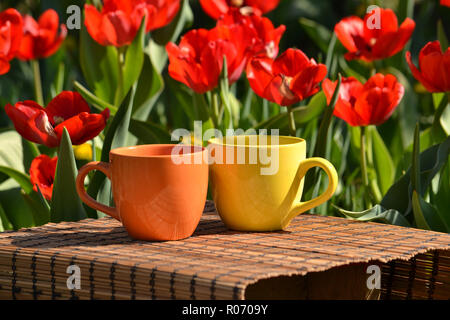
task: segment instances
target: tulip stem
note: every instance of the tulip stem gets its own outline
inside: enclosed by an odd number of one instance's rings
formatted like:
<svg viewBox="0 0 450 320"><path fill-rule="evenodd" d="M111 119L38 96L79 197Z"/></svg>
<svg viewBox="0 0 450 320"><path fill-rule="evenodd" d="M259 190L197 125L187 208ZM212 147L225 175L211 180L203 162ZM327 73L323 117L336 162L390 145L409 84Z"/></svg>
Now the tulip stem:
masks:
<svg viewBox="0 0 450 320"><path fill-rule="evenodd" d="M44 106L44 102L42 84L40 71L39 62L38 60L31 60L31 64L33 73L34 83L34 89L36 102L42 106Z"/></svg>
<svg viewBox="0 0 450 320"><path fill-rule="evenodd" d="M363 181L364 186L367 187L369 186L368 179L367 169L366 148L365 133L366 129L363 125L360 128L360 154L361 170Z"/></svg>
<svg viewBox="0 0 450 320"><path fill-rule="evenodd" d="M289 123L290 135L294 137L296 136L296 127L294 114L292 106L287 106L287 110L289 121Z"/></svg>
<svg viewBox="0 0 450 320"><path fill-rule="evenodd" d="M212 120L215 128L217 129L219 125L219 114L218 95L216 92L212 92L211 100L212 106Z"/></svg>
<svg viewBox="0 0 450 320"><path fill-rule="evenodd" d="M118 70L119 71L118 78L118 85L115 98L115 105L118 109L120 107L121 99L123 98L124 76L123 72L124 64L124 52L122 48L118 48L117 50L118 52L117 56Z"/></svg>

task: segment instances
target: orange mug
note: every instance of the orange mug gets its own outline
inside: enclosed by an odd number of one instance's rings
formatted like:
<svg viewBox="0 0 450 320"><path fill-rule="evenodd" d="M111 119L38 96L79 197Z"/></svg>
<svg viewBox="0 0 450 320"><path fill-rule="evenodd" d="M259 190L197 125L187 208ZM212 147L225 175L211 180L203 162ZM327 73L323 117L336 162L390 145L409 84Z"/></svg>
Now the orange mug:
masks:
<svg viewBox="0 0 450 320"><path fill-rule="evenodd" d="M92 162L82 167L79 171L76 182L77 191L82 201L92 208L103 212L120 221L131 237L141 240L154 240L159 241L184 239L192 235L200 220L206 200L208 184L208 177L207 148L177 145L143 145L115 149L110 152L110 162ZM86 175L93 170L100 170L111 180L114 200L116 207L109 207L94 200L86 193L84 182Z"/></svg>

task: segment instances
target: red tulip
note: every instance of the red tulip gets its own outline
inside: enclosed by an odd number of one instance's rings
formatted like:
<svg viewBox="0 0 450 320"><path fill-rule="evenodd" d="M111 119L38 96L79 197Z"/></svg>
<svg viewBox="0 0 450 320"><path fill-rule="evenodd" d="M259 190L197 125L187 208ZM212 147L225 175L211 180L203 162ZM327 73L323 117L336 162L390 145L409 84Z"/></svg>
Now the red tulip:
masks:
<svg viewBox="0 0 450 320"><path fill-rule="evenodd" d="M352 77L342 79L338 100L335 107L334 115L342 119L352 126L356 126L379 125L385 122L392 114L400 102L404 94L404 88L397 80L395 76L388 74L389 75L376 74L369 79L364 85L356 79ZM337 82L333 82L326 78L322 85L323 90L327 98L328 104L331 101Z"/></svg>
<svg viewBox="0 0 450 320"><path fill-rule="evenodd" d="M7 73L9 71L10 67L9 61L13 59L19 49L22 36L22 27L23 23L22 18L20 14L17 10L10 8L0 13L0 75Z"/></svg>
<svg viewBox="0 0 450 320"><path fill-rule="evenodd" d="M107 119L109 118L109 110L105 109L101 114L91 114L89 106L83 98L76 92L64 91L57 96L44 108L38 104L32 101L26 101L17 103L14 108L10 103L4 107L7 114L12 121L17 131L26 139L33 142L45 145L48 147L57 147L61 139L64 127L68 130L71 140L74 145L82 144L95 137L105 128Z"/></svg>
<svg viewBox="0 0 450 320"><path fill-rule="evenodd" d="M258 0L200 0L200 3L204 11L210 16L215 19L217 19L228 12L231 8L235 7L240 8L247 12L252 11L258 14L266 13L273 10L278 6L280 0L264 0L266 1Z"/></svg>
<svg viewBox="0 0 450 320"><path fill-rule="evenodd" d="M352 16L341 20L335 27L335 32L338 38L344 46L349 51L345 56L346 60L359 59L370 61L391 57L401 51L409 40L415 28L415 22L408 17L398 28L398 21L394 12L389 9L377 9L365 16L364 20L358 17ZM376 19L374 19L379 14L379 27L376 26Z"/></svg>
<svg viewBox="0 0 450 320"><path fill-rule="evenodd" d="M42 194L47 200L51 200L52 196L53 186L55 175L57 163L57 157L51 158L44 154L37 157L32 161L29 172L30 172L30 180L33 185L33 189L38 193L38 187Z"/></svg>
<svg viewBox="0 0 450 320"><path fill-rule="evenodd" d="M59 17L55 10L49 9L41 15L37 22L29 15L24 16L23 35L20 48L18 55L18 58L24 60L31 60L43 58L46 58L56 53L67 34L67 27L63 24L59 25Z"/></svg>
<svg viewBox="0 0 450 320"><path fill-rule="evenodd" d="M442 54L441 46L439 41L435 41L433 42L429 42L421 51L419 57L419 65L420 71L412 62L411 57L411 53L407 51L406 56L407 62L415 78L422 83L425 88L430 92L450 92L450 47Z"/></svg>
<svg viewBox="0 0 450 320"><path fill-rule="evenodd" d="M94 5L85 5L85 24L90 35L95 41L104 46L112 45L118 47L130 44L136 36L144 16L147 16L146 32L165 26L171 22L178 12L180 7L180 0L106 0L100 13Z"/></svg>
<svg viewBox="0 0 450 320"><path fill-rule="evenodd" d="M173 43L167 43L166 48L170 60L169 67L169 73L172 78L185 84L198 93L204 93L213 89L217 86L223 66L223 57L227 57L228 77L230 83L237 81L241 75L246 63L245 48L244 44L238 35L232 39L225 39L226 33L224 29L219 28L215 28L211 30L199 29L189 31L183 36L178 46Z"/></svg>
<svg viewBox="0 0 450 320"><path fill-rule="evenodd" d="M275 60L265 57L256 57L251 60L247 67L247 76L252 89L260 96L268 100L276 103L282 106L289 106L309 97L319 91L319 83L323 80L327 73L327 69L325 65L316 63L313 59L309 59L301 50L295 49L289 49Z"/></svg>
<svg viewBox="0 0 450 320"><path fill-rule="evenodd" d="M246 44L247 50L250 56L259 55L264 55L273 59L278 55L279 45L282 36L285 31L286 27L282 25L275 29L270 19L253 14L243 15L241 11L233 8L228 13L218 20L217 27L226 30L230 33L230 37L237 36L235 35L240 33Z"/></svg>
<svg viewBox="0 0 450 320"><path fill-rule="evenodd" d="M440 5L450 7L450 0L440 0Z"/></svg>

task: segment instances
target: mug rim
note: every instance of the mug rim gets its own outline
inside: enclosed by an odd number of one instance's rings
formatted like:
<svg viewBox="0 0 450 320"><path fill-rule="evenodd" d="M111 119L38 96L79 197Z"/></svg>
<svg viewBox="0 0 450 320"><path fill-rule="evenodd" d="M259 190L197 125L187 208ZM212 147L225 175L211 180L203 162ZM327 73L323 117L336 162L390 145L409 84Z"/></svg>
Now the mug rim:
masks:
<svg viewBox="0 0 450 320"><path fill-rule="evenodd" d="M208 144L212 144L217 145L229 147L235 147L258 148L286 148L301 144L306 143L306 139L296 137L288 136L277 136L280 140L280 138L294 141L290 143L283 143L285 144L280 143L275 145L269 144L271 145L251 145L235 143L223 143L223 139L231 137L250 137L261 136L259 135L235 135L237 136L232 136L217 138L213 138L208 140ZM266 136L271 137L271 134Z"/></svg>
<svg viewBox="0 0 450 320"><path fill-rule="evenodd" d="M156 158L160 158L164 159L167 158L171 158L175 156L178 157L191 156L195 154L207 152L207 148L202 146L192 145L170 144L143 144L145 145L140 145L124 147L121 147L110 150L110 156L115 156L131 158L139 158L143 159ZM133 154L121 153L130 150L149 148L150 149L158 147L177 147L175 146L189 147L194 148L194 152L184 153L180 155L164 154L157 154L145 155Z"/></svg>

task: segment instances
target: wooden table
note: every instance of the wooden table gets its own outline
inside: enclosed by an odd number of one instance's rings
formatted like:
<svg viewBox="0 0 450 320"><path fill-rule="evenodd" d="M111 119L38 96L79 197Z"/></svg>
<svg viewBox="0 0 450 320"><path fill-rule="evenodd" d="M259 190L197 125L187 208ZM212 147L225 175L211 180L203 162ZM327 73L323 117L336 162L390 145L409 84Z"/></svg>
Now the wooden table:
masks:
<svg viewBox="0 0 450 320"><path fill-rule="evenodd" d="M209 202L201 221L194 235L187 240L167 242L147 242L131 240L119 222L109 218L54 224L12 232L0 233L0 299L298 299L354 299L377 298L390 299L421 298L450 299L450 235L375 223L363 223L340 218L302 215L295 219L286 231L266 233L249 233L227 230ZM372 265L379 266L382 273L380 290L367 288L367 268ZM72 265L79 266L81 290L69 289L67 268Z"/></svg>

